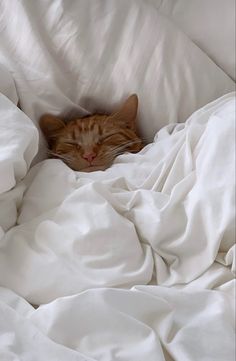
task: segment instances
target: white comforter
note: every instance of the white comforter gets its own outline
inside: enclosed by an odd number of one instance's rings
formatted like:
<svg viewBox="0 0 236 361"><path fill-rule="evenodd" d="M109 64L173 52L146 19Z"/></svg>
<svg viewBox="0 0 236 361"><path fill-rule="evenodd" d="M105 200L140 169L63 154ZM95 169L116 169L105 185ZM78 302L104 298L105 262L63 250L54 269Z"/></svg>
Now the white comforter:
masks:
<svg viewBox="0 0 236 361"><path fill-rule="evenodd" d="M147 146L137 155L128 154L118 157L114 165L105 172L84 173L74 172L59 160L46 160L34 166L23 180L7 191L3 185L12 185L25 174L28 166L37 149L37 131L27 117L2 95L1 99L1 137L6 141L1 143L2 167L1 171L2 191L0 201L2 233L0 251L0 284L5 287L1 289L0 324L2 360L13 360L13 356L25 360L145 360L233 360L233 274L235 266L234 244L235 130L235 94L229 94L198 111L184 124L166 126L156 135L154 143ZM21 297L33 304L49 303L35 310Z"/></svg>

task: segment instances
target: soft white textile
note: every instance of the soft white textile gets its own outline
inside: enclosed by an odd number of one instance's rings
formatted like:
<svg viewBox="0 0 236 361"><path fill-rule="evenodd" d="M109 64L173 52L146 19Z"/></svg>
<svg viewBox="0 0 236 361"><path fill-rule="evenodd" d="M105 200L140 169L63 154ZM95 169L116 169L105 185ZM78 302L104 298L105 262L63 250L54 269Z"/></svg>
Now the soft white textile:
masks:
<svg viewBox="0 0 236 361"><path fill-rule="evenodd" d="M235 286L233 281L226 284L227 290L196 290L191 292L156 286L138 286L132 290L110 289L95 289L83 292L77 295L59 299L35 310L21 298L5 289L0 289L0 360L9 361L15 360L34 361L48 360L53 361L139 361L187 361L191 360L198 361L234 361L234 333L232 296Z"/></svg>
<svg viewBox="0 0 236 361"><path fill-rule="evenodd" d="M194 113L185 124L170 124L157 133L154 142L137 155L127 154L119 157L111 168L105 172L75 173L58 160L45 160L28 170L38 149L39 136L35 126L38 116L45 111L59 112L67 108L84 113L96 106L111 108L130 92L137 91L140 97L140 125L147 138L163 125L173 121L184 121L193 110L233 88L233 82L185 36L143 1L40 0L0 1L0 59L13 74L16 84L4 67L0 69L0 227L0 340L0 361L191 361L234 361L235 223L235 94L226 95ZM23 110L30 118L16 107L19 96ZM36 310L28 302L38 305L45 303Z"/></svg>
<svg viewBox="0 0 236 361"><path fill-rule="evenodd" d="M151 142L155 134L162 126L174 122L184 122L193 112L209 102L229 92L234 90L234 83L221 69L176 26L146 1L136 0L36 0L14 0L8 1L0 0L0 60L12 73L16 83L22 109L36 124L40 115L45 112L63 113L74 112L84 114L88 111L112 111L126 97L135 91L138 95L140 102L138 123L143 136ZM44 154L42 143L41 152L41 160ZM223 55L228 58L228 54Z"/></svg>
<svg viewBox="0 0 236 361"><path fill-rule="evenodd" d="M16 183L18 181L24 177L32 161L38 150L38 134L37 130L30 119L14 105L2 94L0 94L0 109L1 113L0 124L0 150L1 148L0 157L0 194L12 188Z"/></svg>
<svg viewBox="0 0 236 361"><path fill-rule="evenodd" d="M7 287L0 290L0 360L9 361L20 359L30 361L52 360L105 361L140 361L146 358L151 361L216 360L234 361L234 333L233 329L235 253L234 236L235 200L235 94L229 94L198 111L184 124L166 126L156 135L154 143L149 145L138 155L127 154L119 157L111 168L105 172L75 173L58 160L46 160L33 167L26 177L12 189L0 194L1 223L2 229L0 245L0 285ZM0 153L4 156L3 163L12 165L16 156L22 158L17 167L12 167L11 179L22 177L37 145L36 129L15 105L2 95L1 100L1 120L6 113L11 115L7 128L1 121L1 134L5 135L5 144L0 143ZM15 141L15 151L6 152L5 146L15 133L16 123L30 132L20 132ZM9 289L13 290L32 303L39 304L54 301L36 310ZM18 209L17 226L12 227L16 219ZM28 154L25 150L32 142L35 147L28 147Z"/></svg>
<svg viewBox="0 0 236 361"><path fill-rule="evenodd" d="M165 15L177 25L182 30L223 70L233 79L235 80L236 74L235 55L236 49L236 40L235 25L236 17L235 0L229 0L223 1L221 0L148 0L148 2L153 4L158 10L160 12Z"/></svg>
<svg viewBox="0 0 236 361"><path fill-rule="evenodd" d="M19 99L17 93L14 81L11 75L7 69L4 66L0 64L0 93L4 94L7 97L15 104L17 104Z"/></svg>
<svg viewBox="0 0 236 361"><path fill-rule="evenodd" d="M73 171L59 160L46 160L32 168L25 180L7 194L3 194L6 205L9 198L12 203L24 191L17 219L18 225L6 232L1 241L0 256L0 280L1 284L14 290L33 303L39 304L48 302L58 297L77 293L89 288L109 286L128 287L138 284L148 284L152 278L153 271L155 271L154 283L170 286L189 283L199 277L211 267L215 260L229 267L233 267L234 227L235 146L234 139L235 98L233 94L224 97L194 114L184 125L170 126L161 130L157 135L154 143L147 146L137 155L128 154L118 157L114 165L105 172L83 173ZM18 155L22 147L22 140L25 134L19 134ZM28 118L21 118L21 127L28 124ZM3 224L7 224L8 212L5 219L3 212ZM16 116L23 114L16 108ZM226 278L230 271L225 267ZM7 140L10 132L5 134Z"/></svg>

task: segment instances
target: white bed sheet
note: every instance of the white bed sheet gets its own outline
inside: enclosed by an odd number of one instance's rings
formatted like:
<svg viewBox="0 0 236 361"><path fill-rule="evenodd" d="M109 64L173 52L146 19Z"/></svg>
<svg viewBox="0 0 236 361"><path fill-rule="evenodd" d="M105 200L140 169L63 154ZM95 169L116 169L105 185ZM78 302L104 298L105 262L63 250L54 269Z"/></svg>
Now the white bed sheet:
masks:
<svg viewBox="0 0 236 361"><path fill-rule="evenodd" d="M28 0L6 2L0 0L0 60L13 75L1 67L0 101L0 359L4 361L68 361L183 361L196 360L233 361L234 357L235 227L235 93L228 94L198 110L183 124L170 124L157 132L154 141L137 154L126 154L117 158L113 166L105 172L84 173L74 172L58 160L45 160L31 167L32 162L37 163L38 149L45 150L36 126L38 117L44 111L60 112L66 108L84 114L93 109L96 97L97 104L110 110L128 93L135 91L140 95L139 123L147 137L154 137L155 132L170 122L185 121L189 114L210 101L234 89L232 80L178 29L144 1L100 1L42 0L35 2ZM23 112L16 106L19 98ZM118 27L120 37L114 38ZM155 29L156 37L149 38ZM131 48L134 41L140 46ZM41 305L36 310L31 304ZM135 74L135 63L139 69Z"/></svg>
<svg viewBox="0 0 236 361"><path fill-rule="evenodd" d="M34 361L47 356L51 359L100 360L161 360L234 360L233 304L235 261L235 203L235 94L231 93L194 113L185 124L167 126L156 135L154 143L147 146L137 155L128 154L118 157L113 166L105 172L84 173L74 172L59 160L46 160L33 167L25 178L11 190L0 195L0 208L2 212L6 203L13 206L7 213L1 213L2 220L2 232L0 244L0 284L6 288L1 288L0 318L2 360L12 360L12 356ZM9 122L6 137L15 131L16 119L21 119L21 127L30 121L6 98L1 96L1 121L4 125L4 116L13 109L15 121ZM35 140L35 135L33 131L28 135L19 132L17 157L26 157L24 139ZM16 220L16 209L18 209L17 226L7 225L6 219ZM20 297L34 304L46 304L35 310ZM15 153L10 153L9 162L14 161ZM19 166L25 173L25 165L21 162ZM35 348L27 347L30 339ZM42 350L37 353L39 344Z"/></svg>

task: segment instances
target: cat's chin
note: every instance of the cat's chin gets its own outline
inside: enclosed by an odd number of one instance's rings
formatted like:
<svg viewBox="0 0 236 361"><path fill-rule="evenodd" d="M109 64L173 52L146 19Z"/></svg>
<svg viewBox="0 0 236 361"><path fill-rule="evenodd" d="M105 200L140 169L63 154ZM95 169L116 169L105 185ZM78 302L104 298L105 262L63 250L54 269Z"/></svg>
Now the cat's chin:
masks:
<svg viewBox="0 0 236 361"><path fill-rule="evenodd" d="M72 164L68 162L64 162L73 170L79 172L88 172L86 173L97 171L104 171L112 165L112 163L105 165L91 165L87 167L82 168L76 165L77 164Z"/></svg>
<svg viewBox="0 0 236 361"><path fill-rule="evenodd" d="M95 165L91 165L93 166L89 166L89 167L78 170L78 171L83 172L91 172L98 171L102 171L106 170L109 166L101 165L99 166Z"/></svg>

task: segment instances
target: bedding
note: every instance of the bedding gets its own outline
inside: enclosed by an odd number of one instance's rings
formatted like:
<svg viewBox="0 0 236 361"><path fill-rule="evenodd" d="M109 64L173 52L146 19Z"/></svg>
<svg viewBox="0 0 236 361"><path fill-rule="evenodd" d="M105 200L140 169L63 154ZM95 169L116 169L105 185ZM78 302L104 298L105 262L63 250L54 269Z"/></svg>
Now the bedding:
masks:
<svg viewBox="0 0 236 361"><path fill-rule="evenodd" d="M0 360L49 361L188 361L233 361L235 353L234 297L235 293L235 94L233 81L188 37L159 11L145 1L82 1L42 0L35 2L26 0L0 1L0 77ZM131 92L137 92L140 99L139 126L148 143L140 153L120 155L106 172L74 172L59 160L45 159L46 147L37 125L38 117L44 112L89 114L97 107L109 111Z"/></svg>
<svg viewBox="0 0 236 361"><path fill-rule="evenodd" d="M27 175L11 189L2 193L0 199L2 230L0 249L0 268L1 300L0 306L2 342L1 351L4 360L11 360L13 356L36 361L50 355L50 359L101 360L143 360L144 356L151 360L172 360L195 359L234 360L233 304L235 261L234 229L235 211L234 199L235 193L235 94L231 93L209 104L192 115L185 124L168 125L158 132L153 143L148 145L138 154L126 154L118 157L113 166L104 172L85 173L73 171L58 159L45 160L31 168ZM4 117L10 111L12 115L7 122L6 140L10 142L17 124L30 130L27 134L19 131L16 145L19 162L17 167L12 167L16 153L9 151L9 175L24 176L30 158L26 150L28 141L28 151L33 157L35 150L30 144L36 142L34 125L14 104L2 95L1 100L1 126L5 124ZM38 345L37 339L43 350L35 355ZM36 311L29 303L41 305ZM26 348L30 339L35 348Z"/></svg>
<svg viewBox="0 0 236 361"><path fill-rule="evenodd" d="M235 84L227 74L222 70L172 22L145 1L137 0L104 0L100 1L88 0L42 0L34 2L30 0L16 0L6 1L0 0L0 23L1 27L0 48L0 61L13 75L19 95L21 109L37 124L39 118L44 112L57 114L63 113L70 117L72 113L84 115L90 112L111 112L125 100L130 94L137 93L139 97L139 105L138 125L143 136L148 142L152 141L155 134L160 128L169 123L185 121L193 112L209 102L235 89ZM45 145L42 138L36 162L45 158ZM224 58L231 58L231 54L225 53Z"/></svg>
<svg viewBox="0 0 236 361"><path fill-rule="evenodd" d="M171 20L198 46L223 70L234 80L236 79L235 56L236 47L235 49L235 23L236 19L235 16L236 12L234 0L220 1L222 0L152 0L148 0L150 4L154 5L159 11Z"/></svg>

